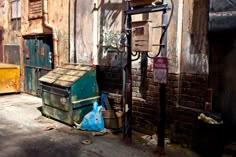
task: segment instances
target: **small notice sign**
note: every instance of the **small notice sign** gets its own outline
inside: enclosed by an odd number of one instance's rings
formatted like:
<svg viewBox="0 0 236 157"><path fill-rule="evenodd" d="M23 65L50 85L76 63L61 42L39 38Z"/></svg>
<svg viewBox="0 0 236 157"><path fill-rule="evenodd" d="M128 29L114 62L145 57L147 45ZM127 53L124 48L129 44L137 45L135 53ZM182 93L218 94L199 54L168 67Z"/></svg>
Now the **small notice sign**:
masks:
<svg viewBox="0 0 236 157"><path fill-rule="evenodd" d="M167 83L168 67L168 61L166 57L156 57L155 59L154 57L153 67L154 73L153 71L154 75L154 82L156 82L160 83L165 84Z"/></svg>

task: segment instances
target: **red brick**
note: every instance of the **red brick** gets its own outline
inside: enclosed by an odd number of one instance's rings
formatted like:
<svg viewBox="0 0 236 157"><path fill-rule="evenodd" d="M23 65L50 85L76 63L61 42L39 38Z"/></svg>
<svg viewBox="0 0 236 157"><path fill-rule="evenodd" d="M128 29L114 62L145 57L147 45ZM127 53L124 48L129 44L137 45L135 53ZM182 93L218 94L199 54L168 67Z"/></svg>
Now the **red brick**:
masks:
<svg viewBox="0 0 236 157"><path fill-rule="evenodd" d="M202 82L206 82L208 79L207 75L197 75L196 78L197 81Z"/></svg>
<svg viewBox="0 0 236 157"><path fill-rule="evenodd" d="M153 72L147 72L147 77L152 79L153 77Z"/></svg>
<svg viewBox="0 0 236 157"><path fill-rule="evenodd" d="M168 80L173 81L177 81L178 79L178 75L177 74L173 74L169 73L168 76Z"/></svg>

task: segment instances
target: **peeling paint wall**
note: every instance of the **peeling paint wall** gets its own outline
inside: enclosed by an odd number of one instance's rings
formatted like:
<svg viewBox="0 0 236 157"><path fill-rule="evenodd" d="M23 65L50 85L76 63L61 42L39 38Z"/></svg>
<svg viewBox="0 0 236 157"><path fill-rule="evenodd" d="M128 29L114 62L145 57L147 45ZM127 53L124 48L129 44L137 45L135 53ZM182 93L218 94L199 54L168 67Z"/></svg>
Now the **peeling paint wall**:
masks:
<svg viewBox="0 0 236 157"><path fill-rule="evenodd" d="M2 0L0 3L0 27L3 32L3 38L2 43L3 47L6 46L19 46L19 52L17 52L21 58L15 57L19 60L11 62L23 64L23 56L24 36L32 36L39 35L50 34L53 32L49 29L44 27L43 22L43 16L33 19L29 19L29 0L21 0L21 30L13 30L11 23L12 22L11 17L11 1L7 0ZM56 28L58 39L58 46L59 64L66 63L68 62L69 48L69 0L59 0L55 1L51 0L48 0L48 23L52 25ZM22 81L24 77L23 67L21 67ZM21 83L22 91L23 89L23 80ZM7 63L8 59L5 59Z"/></svg>
<svg viewBox="0 0 236 157"><path fill-rule="evenodd" d="M99 16L98 14L99 20L98 34L99 40L98 38L99 48L99 55L98 53L99 60L99 64L101 65L114 66L119 66L119 68L122 64L122 54L117 51L118 50L111 49L107 47L103 47L103 42L106 32L107 34L111 33L119 35L126 30L122 29L124 28L124 15L123 11L125 10L126 6L126 5L123 0L115 0L111 1L107 0L99 0L99 5L100 7L98 8Z"/></svg>
<svg viewBox="0 0 236 157"><path fill-rule="evenodd" d="M89 0L85 1L81 0L76 0L78 1L72 0L70 7L70 45L70 63L76 61L80 63L92 64L98 60L98 64L102 65L115 66L121 66L122 55L117 53L117 51L113 49L113 50L109 49L103 45L102 46L104 39L104 35L108 33L120 34L122 32L124 15L123 12L125 5L124 0L115 0L111 1L107 0ZM97 46L98 52L93 52L96 50L93 48ZM74 38L76 35L76 43L74 43ZM76 16L76 23L73 21ZM97 26L93 25L96 23L97 20ZM99 30L95 33L94 30ZM76 12L75 9L75 4L76 6ZM74 31L75 25L76 27Z"/></svg>
<svg viewBox="0 0 236 157"><path fill-rule="evenodd" d="M94 5L93 0L86 0L86 2L83 0L77 0L77 5L76 3L77 8L76 13L77 18L76 21L76 47L77 61L80 63L88 63L92 64L92 60L93 40L93 11Z"/></svg>
<svg viewBox="0 0 236 157"><path fill-rule="evenodd" d="M207 73L209 72L208 61L208 41L207 37L208 27L208 8L209 4L208 0L185 0L184 3L183 25L182 56L182 64L181 66L182 72L191 73Z"/></svg>
<svg viewBox="0 0 236 157"><path fill-rule="evenodd" d="M12 30L11 25L11 14L10 5L10 1L6 0L4 0L1 2L0 11L0 27L2 27L3 31L3 45L6 44L19 44L20 42L21 36L20 31L16 31Z"/></svg>
<svg viewBox="0 0 236 157"><path fill-rule="evenodd" d="M68 23L69 17L69 1L67 0L59 0L55 1L51 0L48 0L48 19L49 19L48 23L54 26L56 29L57 34L58 38L58 48L59 60L59 64L66 63L68 62L69 48L69 21ZM21 35L23 36L49 34L53 33L51 32L53 31L48 28L44 27L43 22L43 16L36 19L29 19L29 11L28 13L29 7L29 1L27 0L22 0L22 8L21 29Z"/></svg>
<svg viewBox="0 0 236 157"><path fill-rule="evenodd" d="M57 32L58 38L58 48L59 60L59 64L66 63L68 63L69 57L68 59L69 53L69 0L50 0L48 1L49 19L49 23L55 26Z"/></svg>

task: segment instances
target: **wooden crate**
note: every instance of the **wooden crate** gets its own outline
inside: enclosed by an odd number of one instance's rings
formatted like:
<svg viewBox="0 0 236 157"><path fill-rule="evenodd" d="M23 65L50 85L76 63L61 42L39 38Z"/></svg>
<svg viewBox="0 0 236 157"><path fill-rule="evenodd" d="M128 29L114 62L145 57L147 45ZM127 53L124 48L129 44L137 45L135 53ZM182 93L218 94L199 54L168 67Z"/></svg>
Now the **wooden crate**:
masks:
<svg viewBox="0 0 236 157"><path fill-rule="evenodd" d="M158 4L162 4L162 0L130 0L131 4L132 7L141 6L153 5L151 4L153 3Z"/></svg>

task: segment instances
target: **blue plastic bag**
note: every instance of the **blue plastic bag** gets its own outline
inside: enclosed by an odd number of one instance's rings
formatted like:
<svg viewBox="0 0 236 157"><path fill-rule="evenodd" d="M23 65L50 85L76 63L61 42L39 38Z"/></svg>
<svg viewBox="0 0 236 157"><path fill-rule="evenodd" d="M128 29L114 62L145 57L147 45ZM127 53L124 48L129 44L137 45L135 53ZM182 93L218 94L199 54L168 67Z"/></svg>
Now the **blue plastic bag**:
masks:
<svg viewBox="0 0 236 157"><path fill-rule="evenodd" d="M99 103L95 102L93 104L93 110L84 116L84 117L81 123L80 124L76 124L75 122L75 126L76 125L78 129L84 130L95 131L103 131L104 129L104 121L101 111L100 113L100 108L101 110L102 106L98 106L98 104Z"/></svg>

